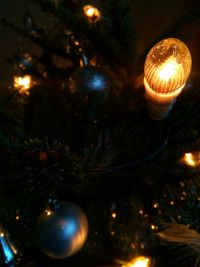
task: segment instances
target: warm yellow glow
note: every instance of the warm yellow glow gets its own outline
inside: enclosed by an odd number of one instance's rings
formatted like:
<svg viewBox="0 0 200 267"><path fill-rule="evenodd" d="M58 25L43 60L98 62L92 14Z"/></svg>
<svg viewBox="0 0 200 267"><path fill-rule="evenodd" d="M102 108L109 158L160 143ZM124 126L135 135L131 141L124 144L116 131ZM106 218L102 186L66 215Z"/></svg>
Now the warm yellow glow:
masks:
<svg viewBox="0 0 200 267"><path fill-rule="evenodd" d="M152 48L149 52L146 59L144 69L144 74L146 82L153 91L157 93L164 94L164 95L169 93L176 92L180 87L184 86L187 80L191 70L192 61L190 52L188 48L181 40L174 38L168 38L159 42L154 46Z"/></svg>
<svg viewBox="0 0 200 267"><path fill-rule="evenodd" d="M17 220L21 219L20 218L18 214L15 218Z"/></svg>
<svg viewBox="0 0 200 267"><path fill-rule="evenodd" d="M181 158L179 162L186 165L191 167L200 168L200 152L196 151L196 152L185 153L183 157Z"/></svg>
<svg viewBox="0 0 200 267"><path fill-rule="evenodd" d="M4 237L4 233L2 231L0 234L1 237Z"/></svg>
<svg viewBox="0 0 200 267"><path fill-rule="evenodd" d="M141 215L145 214L144 213L144 212L141 208L139 211L140 216Z"/></svg>
<svg viewBox="0 0 200 267"><path fill-rule="evenodd" d="M112 214L112 218L114 219L118 216L117 215L114 211Z"/></svg>
<svg viewBox="0 0 200 267"><path fill-rule="evenodd" d="M154 208L158 208L159 206L159 204L157 202L153 204L153 206Z"/></svg>
<svg viewBox="0 0 200 267"><path fill-rule="evenodd" d="M29 89L31 88L32 84L32 80L30 75L26 75L22 77L20 76L15 76L14 79L14 87L17 89L19 89L19 92L22 93L29 94Z"/></svg>
<svg viewBox="0 0 200 267"><path fill-rule="evenodd" d="M101 18L101 14L99 10L95 7L91 5L87 5L83 7L83 11L85 15L91 23L92 22L96 22Z"/></svg>
<svg viewBox="0 0 200 267"><path fill-rule="evenodd" d="M18 250L14 248L13 250L14 254L17 254L18 252Z"/></svg>
<svg viewBox="0 0 200 267"><path fill-rule="evenodd" d="M94 16L95 10L94 8L90 7L89 7L86 12L86 14L89 18L90 17Z"/></svg>
<svg viewBox="0 0 200 267"><path fill-rule="evenodd" d="M151 229L154 230L158 230L159 229L157 225L153 224L151 224Z"/></svg>
<svg viewBox="0 0 200 267"><path fill-rule="evenodd" d="M174 38L168 38L159 42L151 48L146 58L144 68L144 77L145 95L147 100L148 110L150 117L156 120L161 120L166 118L172 108L174 102L177 97L182 91L185 85L191 71L192 61L190 52L188 48L181 40Z"/></svg>
<svg viewBox="0 0 200 267"><path fill-rule="evenodd" d="M177 62L172 59L169 59L168 61L161 65L158 73L160 79L164 80L166 82L171 79L174 75L176 75L179 66Z"/></svg>
<svg viewBox="0 0 200 267"><path fill-rule="evenodd" d="M79 42L79 41L76 41L74 42L77 47L80 43Z"/></svg>
<svg viewBox="0 0 200 267"><path fill-rule="evenodd" d="M138 257L137 257L130 262L130 263L123 265L121 266L124 267L150 267L151 263L151 259L148 257L140 256Z"/></svg>
<svg viewBox="0 0 200 267"><path fill-rule="evenodd" d="M52 211L50 209L46 209L45 212L47 216L48 216L52 215Z"/></svg>
<svg viewBox="0 0 200 267"><path fill-rule="evenodd" d="M185 153L184 158L185 162L188 166L192 166L192 167L196 166L196 163L194 157L192 153Z"/></svg>

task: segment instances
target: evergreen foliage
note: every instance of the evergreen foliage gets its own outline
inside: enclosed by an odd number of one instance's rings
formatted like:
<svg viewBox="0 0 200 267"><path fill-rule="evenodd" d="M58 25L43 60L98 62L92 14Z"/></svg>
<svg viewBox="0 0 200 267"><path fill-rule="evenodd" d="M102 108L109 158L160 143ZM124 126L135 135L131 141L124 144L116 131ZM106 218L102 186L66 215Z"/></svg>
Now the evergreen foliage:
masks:
<svg viewBox="0 0 200 267"><path fill-rule="evenodd" d="M187 225L199 232L199 205L200 179L199 166L192 168L182 163L181 159L185 153L200 151L200 122L199 87L196 83L192 89L186 88L184 93L179 99L169 119L159 122L151 120L147 115L143 93L143 89L134 87L129 74L133 71L136 80L140 69L139 65L144 59L144 55L138 55L136 32L134 28L134 20L128 1L121 0L97 1L92 3L104 14L102 20L94 25L90 24L83 15L82 8L86 1L62 1L34 0L44 11L53 15L62 27L62 35L71 49L68 55L60 42L54 45L44 32L39 35L33 35L3 19L4 25L36 43L44 50L32 75L39 81L34 87L29 96L21 96L18 92L13 94L9 91L1 92L0 118L2 126L0 130L0 167L1 173L0 202L5 204L0 206L0 214L1 222L6 225L25 250L35 246L33 232L36 219L52 195L62 199L70 200L79 203L86 211L90 226L90 233L87 243L80 257L85 254L89 258L94 254L99 262L102 258L109 262L117 255L127 260L138 253L143 253L156 258L157 266L176 266L175 258L177 254L167 250L167 243L159 239L155 232L164 228L163 223L174 222ZM71 93L67 81L79 65L79 61L84 55L103 68L111 79L110 95L105 101L95 102L99 109L91 111L93 120L87 118L88 107L78 93ZM199 12L197 11L186 15L161 36L187 38L185 32L193 25L199 25ZM53 53L71 62L69 67L59 68L51 59ZM79 43L80 52L73 42L74 37ZM18 224L15 219L17 213L22 218ZM187 266L188 262L181 256L180 260ZM117 214L116 220L112 216L113 212ZM166 251L170 257L166 260ZM70 33L66 40L66 32ZM191 259L189 250L187 256ZM11 108L16 107L13 113Z"/></svg>

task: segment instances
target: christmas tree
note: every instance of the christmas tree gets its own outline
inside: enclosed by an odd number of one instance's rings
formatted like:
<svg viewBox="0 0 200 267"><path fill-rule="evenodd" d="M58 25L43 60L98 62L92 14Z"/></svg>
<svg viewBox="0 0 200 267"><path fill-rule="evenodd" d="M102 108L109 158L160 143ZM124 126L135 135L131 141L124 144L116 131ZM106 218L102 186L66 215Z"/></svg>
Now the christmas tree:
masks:
<svg viewBox="0 0 200 267"><path fill-rule="evenodd" d="M46 27L40 26L34 17L34 13L26 9L22 28L6 18L2 18L2 24L7 31L14 32L20 37L14 54L8 60L13 69L13 77L9 83L2 85L0 96L0 168L1 172L0 181L0 260L1 266L118 266L129 267L142 266L146 267L185 266L199 266L200 238L199 232L200 218L200 130L200 98L198 72L198 38L200 23L199 1L193 1L188 10L166 29L157 35L150 45L142 52L138 44L138 38L131 1L125 0L92 1L80 0L33 0L34 5L38 6L47 21Z"/></svg>

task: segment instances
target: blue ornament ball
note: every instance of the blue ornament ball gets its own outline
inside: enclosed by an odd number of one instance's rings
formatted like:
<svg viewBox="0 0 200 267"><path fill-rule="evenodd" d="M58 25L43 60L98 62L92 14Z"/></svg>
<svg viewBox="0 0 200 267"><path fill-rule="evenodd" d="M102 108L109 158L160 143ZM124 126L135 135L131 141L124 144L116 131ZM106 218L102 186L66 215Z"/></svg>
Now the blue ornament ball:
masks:
<svg viewBox="0 0 200 267"><path fill-rule="evenodd" d="M74 92L78 92L84 96L98 94L103 96L107 95L111 85L110 80L108 76L105 71L104 71L99 67L90 65L86 65L86 66L81 67L76 70L69 79L69 89L72 93Z"/></svg>
<svg viewBox="0 0 200 267"><path fill-rule="evenodd" d="M48 208L43 210L41 214L38 219L36 226L36 241L41 251L50 257L58 259L63 259L68 257L74 254L80 250L83 246L86 240L88 233L88 222L87 218L85 214L81 208L75 204L70 202L61 202L53 209Z"/></svg>

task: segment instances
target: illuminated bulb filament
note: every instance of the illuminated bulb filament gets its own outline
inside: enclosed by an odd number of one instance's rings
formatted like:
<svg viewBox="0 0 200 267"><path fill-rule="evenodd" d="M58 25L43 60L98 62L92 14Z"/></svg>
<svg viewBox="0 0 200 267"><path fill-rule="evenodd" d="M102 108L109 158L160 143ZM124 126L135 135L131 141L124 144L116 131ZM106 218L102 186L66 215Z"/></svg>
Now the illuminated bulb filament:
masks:
<svg viewBox="0 0 200 267"><path fill-rule="evenodd" d="M169 61L163 64L160 68L159 74L158 74L161 79L165 81L168 81L169 80L177 73L178 69L178 63L175 61L171 60L171 62L169 59Z"/></svg>

